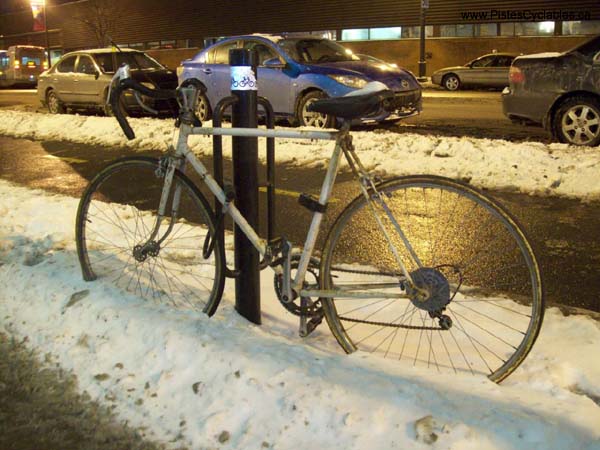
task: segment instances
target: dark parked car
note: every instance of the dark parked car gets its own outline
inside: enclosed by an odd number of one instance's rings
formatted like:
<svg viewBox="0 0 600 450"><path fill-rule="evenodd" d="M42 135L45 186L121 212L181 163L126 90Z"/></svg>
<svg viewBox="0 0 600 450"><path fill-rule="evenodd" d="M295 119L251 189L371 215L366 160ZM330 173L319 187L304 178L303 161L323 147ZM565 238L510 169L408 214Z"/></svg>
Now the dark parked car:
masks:
<svg viewBox="0 0 600 450"><path fill-rule="evenodd" d="M501 88L507 86L509 82L508 76L510 66L516 55L507 53L492 53L477 58L462 66L457 66L440 69L433 73L432 78L432 83L440 85L450 91L454 91L466 86L490 87Z"/></svg>
<svg viewBox="0 0 600 450"><path fill-rule="evenodd" d="M342 96L365 86L370 81L381 81L396 94L377 114L363 118L362 122L374 122L405 117L418 113L421 109L421 88L414 76L406 70L377 62L362 60L350 51L333 41L315 37L288 37L265 35L249 35L228 38L198 53L194 58L184 61L178 69L180 82L195 83L207 87L206 95L201 96L196 113L202 121L210 119L212 110L221 99L229 95L231 82L229 60L229 50L235 48L255 49L258 53L258 94L267 98L271 103L276 114L300 125L326 128L334 125L332 117L307 110L309 105L320 98Z"/></svg>
<svg viewBox="0 0 600 450"><path fill-rule="evenodd" d="M105 103L109 84L117 68L124 63L130 64L132 78L149 88L172 89L177 88L177 77L175 73L169 70L147 55L142 52L130 49L124 49L118 51L109 48L70 52L66 54L49 70L40 75L38 82L38 98L48 109L52 113L64 113L67 107L75 109L97 109L103 111L107 114L111 114L110 107ZM176 101L157 101L143 96L144 103L155 110L176 112L177 106ZM142 110L131 93L125 92L122 105L125 112L138 112Z"/></svg>
<svg viewBox="0 0 600 450"><path fill-rule="evenodd" d="M527 123L540 124L552 132L554 137L561 142L579 145L594 146L600 144L600 36L597 36L565 53L546 53L522 56L515 59L510 70L510 85L503 93L503 113L512 120Z"/></svg>

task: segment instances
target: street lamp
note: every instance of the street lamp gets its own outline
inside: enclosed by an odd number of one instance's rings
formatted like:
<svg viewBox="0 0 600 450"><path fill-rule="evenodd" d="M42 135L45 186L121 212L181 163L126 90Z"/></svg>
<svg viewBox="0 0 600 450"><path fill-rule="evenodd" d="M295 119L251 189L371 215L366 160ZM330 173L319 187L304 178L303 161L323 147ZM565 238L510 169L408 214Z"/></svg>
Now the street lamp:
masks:
<svg viewBox="0 0 600 450"><path fill-rule="evenodd" d="M47 15L46 0L30 0L32 11L34 18L34 31L39 31L40 25L38 21L40 12L43 18L43 28L45 31L46 44L46 48L48 67L52 66L51 65L50 49L48 28L47 23Z"/></svg>

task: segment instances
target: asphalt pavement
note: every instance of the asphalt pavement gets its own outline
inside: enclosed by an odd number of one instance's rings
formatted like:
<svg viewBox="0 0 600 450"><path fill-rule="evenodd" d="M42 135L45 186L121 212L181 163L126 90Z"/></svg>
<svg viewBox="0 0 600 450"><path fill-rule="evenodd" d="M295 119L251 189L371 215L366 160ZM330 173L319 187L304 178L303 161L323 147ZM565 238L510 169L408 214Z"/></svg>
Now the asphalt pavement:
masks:
<svg viewBox="0 0 600 450"><path fill-rule="evenodd" d="M600 202L585 203L575 200L539 197L517 194L487 191L490 195L501 201L523 224L536 248L546 287L547 298L551 304L558 304L600 312L600 271L600 244L597 233L600 228ZM104 166L114 159L131 154L127 150L97 146L59 142L39 142L21 139L0 138L0 177L25 186L42 189L75 197L79 197L89 180ZM325 170L315 168L307 169L293 166L279 165L277 169L277 224L276 235L286 235L292 242L299 244L304 240L311 214L297 204L298 192L318 193ZM334 196L322 229L328 229L333 220L350 199L357 195L357 188L349 173L341 172L337 179ZM266 218L264 188L262 190L260 218ZM259 167L260 184L265 184L265 168ZM225 179L231 179L230 163L226 161ZM263 219L260 230L264 237L266 225ZM203 161L211 170L212 162L206 157Z"/></svg>

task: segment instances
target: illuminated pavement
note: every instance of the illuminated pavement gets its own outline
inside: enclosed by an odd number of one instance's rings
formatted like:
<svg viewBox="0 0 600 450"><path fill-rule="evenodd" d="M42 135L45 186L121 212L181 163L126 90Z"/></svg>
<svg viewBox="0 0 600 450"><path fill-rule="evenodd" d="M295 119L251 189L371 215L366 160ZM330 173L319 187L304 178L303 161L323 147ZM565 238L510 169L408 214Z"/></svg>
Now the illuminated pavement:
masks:
<svg viewBox="0 0 600 450"><path fill-rule="evenodd" d="M501 201L522 222L538 251L538 255L543 272L548 298L551 302L600 311L600 273L597 269L600 264L600 242L597 237L600 226L600 202L586 204L572 200L534 197L520 194L505 194L494 192L493 196ZM130 154L123 150L58 142L38 142L5 138L0 138L0 177L27 186L78 197L90 178L112 159ZM279 166L277 175L279 220L276 235L286 235L292 242L299 244L304 238L310 217L310 213L297 204L297 192L318 193L324 172L319 169L307 170L295 167ZM340 173L328 215L333 218L357 192L348 173ZM264 167L259 169L262 183L264 183ZM327 218L324 225L326 230L332 223ZM265 224L261 223L261 231L265 233ZM225 173L225 179L231 179L230 173ZM210 161L205 160L206 165L210 166ZM261 207L261 218L265 213Z"/></svg>

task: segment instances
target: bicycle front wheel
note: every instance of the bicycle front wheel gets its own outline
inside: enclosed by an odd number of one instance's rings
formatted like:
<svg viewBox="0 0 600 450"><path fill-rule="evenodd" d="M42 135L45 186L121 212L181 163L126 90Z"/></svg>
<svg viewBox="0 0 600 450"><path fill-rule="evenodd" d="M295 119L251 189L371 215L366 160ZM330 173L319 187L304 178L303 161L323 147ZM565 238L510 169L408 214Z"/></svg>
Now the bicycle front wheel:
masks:
<svg viewBox="0 0 600 450"><path fill-rule="evenodd" d="M163 188L164 179L157 159L141 157L133 157L120 160L108 166L91 181L80 202L76 222L76 238L78 254L84 278L88 281L102 279L147 300L165 301L174 305L191 307L212 315L218 306L224 286L224 263L221 243L218 239L211 254L205 251L207 244L215 235L214 219L206 200L194 184L181 172L176 170L162 219L158 221L158 209Z"/></svg>
<svg viewBox="0 0 600 450"><path fill-rule="evenodd" d="M367 202L363 196L356 198L342 213L332 228L326 242L321 265L321 288L334 292L334 298L322 299L327 321L338 342L348 353L358 349L439 371L482 373L497 383L513 372L529 352L538 334L543 318L543 296L541 276L534 253L520 226L503 207L474 188L445 178L430 176L415 176L395 179L377 186L385 200L387 211L375 202ZM428 295L420 297L402 272L398 259L404 264L415 286ZM340 294L353 291L355 296ZM382 219L378 224L374 213Z"/></svg>

